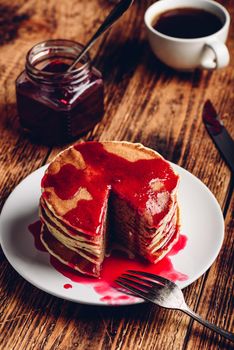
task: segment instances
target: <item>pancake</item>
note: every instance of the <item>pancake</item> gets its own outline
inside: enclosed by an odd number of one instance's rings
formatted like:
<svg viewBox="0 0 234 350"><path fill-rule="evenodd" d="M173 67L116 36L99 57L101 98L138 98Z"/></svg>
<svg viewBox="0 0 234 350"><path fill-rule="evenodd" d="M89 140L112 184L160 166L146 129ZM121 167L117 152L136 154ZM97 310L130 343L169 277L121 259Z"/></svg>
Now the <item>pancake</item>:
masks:
<svg viewBox="0 0 234 350"><path fill-rule="evenodd" d="M138 255L151 262L155 263L164 257L178 240L179 234L179 210L177 200L177 191L179 178L170 165L160 154L140 144L113 141L105 142L85 142L74 145L59 154L49 166L42 180L42 193L40 201L40 215L42 222L41 241L50 253L63 263L84 274L99 277L105 255L114 243L124 246L134 255Z"/></svg>

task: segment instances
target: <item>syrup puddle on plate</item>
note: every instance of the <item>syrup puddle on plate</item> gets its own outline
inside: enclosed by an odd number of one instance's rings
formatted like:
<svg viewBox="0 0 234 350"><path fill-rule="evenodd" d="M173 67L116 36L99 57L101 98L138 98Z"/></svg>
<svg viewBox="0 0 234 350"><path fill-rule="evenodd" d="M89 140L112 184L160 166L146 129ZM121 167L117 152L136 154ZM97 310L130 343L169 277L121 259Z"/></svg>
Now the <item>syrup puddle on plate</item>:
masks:
<svg viewBox="0 0 234 350"><path fill-rule="evenodd" d="M176 255L180 251L186 246L187 238L185 235L180 235L179 240L168 254L160 261L156 264L149 263L139 259L130 259L123 253L119 251L114 251L110 256L105 258L100 278L96 279L91 277L85 277L62 263L52 256L50 256L50 263L57 271L75 283L86 284L94 288L95 292L100 295L100 301L104 302L111 305L117 305L123 303L131 303L139 299L126 294L124 294L113 288L115 279L128 270L136 270L148 272L155 274L160 275L173 281L184 281L188 278L186 275L175 270L171 261L170 256ZM36 249L48 253L40 241L40 231L41 225L40 221L37 221L27 227L34 237L34 242ZM72 288L72 283L67 283L63 285L64 289L68 290Z"/></svg>

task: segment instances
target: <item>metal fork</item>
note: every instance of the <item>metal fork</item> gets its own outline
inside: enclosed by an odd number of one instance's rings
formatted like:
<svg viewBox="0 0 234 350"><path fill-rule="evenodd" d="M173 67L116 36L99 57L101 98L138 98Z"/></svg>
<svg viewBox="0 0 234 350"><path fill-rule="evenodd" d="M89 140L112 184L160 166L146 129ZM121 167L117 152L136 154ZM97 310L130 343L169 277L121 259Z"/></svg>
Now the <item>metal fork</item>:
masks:
<svg viewBox="0 0 234 350"><path fill-rule="evenodd" d="M218 333L229 340L234 341L234 333L229 332L224 330L209 322L203 319L189 308L185 302L183 294L180 288L173 282L163 277L149 273L131 270L128 270L128 272L117 278L116 283L132 294L154 303L165 308L177 309L182 311L203 325Z"/></svg>

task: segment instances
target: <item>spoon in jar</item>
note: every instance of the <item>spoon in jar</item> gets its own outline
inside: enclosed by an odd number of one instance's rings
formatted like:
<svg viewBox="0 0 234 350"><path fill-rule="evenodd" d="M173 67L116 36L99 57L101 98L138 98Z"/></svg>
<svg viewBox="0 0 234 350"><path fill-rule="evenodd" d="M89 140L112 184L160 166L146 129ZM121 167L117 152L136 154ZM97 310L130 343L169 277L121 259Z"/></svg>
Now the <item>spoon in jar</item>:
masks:
<svg viewBox="0 0 234 350"><path fill-rule="evenodd" d="M90 48L102 34L118 20L127 10L130 7L134 0L121 0L112 10L98 29L88 42L83 48L75 60L67 70L67 72L71 72L75 67L76 65Z"/></svg>

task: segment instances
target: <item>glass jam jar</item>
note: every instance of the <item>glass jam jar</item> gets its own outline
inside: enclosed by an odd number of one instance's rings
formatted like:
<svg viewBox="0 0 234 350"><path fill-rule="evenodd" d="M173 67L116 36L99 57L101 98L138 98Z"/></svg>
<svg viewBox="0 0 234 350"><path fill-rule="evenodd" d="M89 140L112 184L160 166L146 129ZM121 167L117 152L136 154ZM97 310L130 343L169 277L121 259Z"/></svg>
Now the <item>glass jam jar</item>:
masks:
<svg viewBox="0 0 234 350"><path fill-rule="evenodd" d="M72 141L80 135L91 129L95 124L101 120L104 110L104 97L103 82L101 73L91 65L90 59L87 53L72 72L65 72L83 47L81 44L67 40L49 40L36 45L27 53L25 69L19 76L16 81L16 89L17 105L20 123L23 128L30 136L34 142L44 143L48 145L61 144Z"/></svg>

